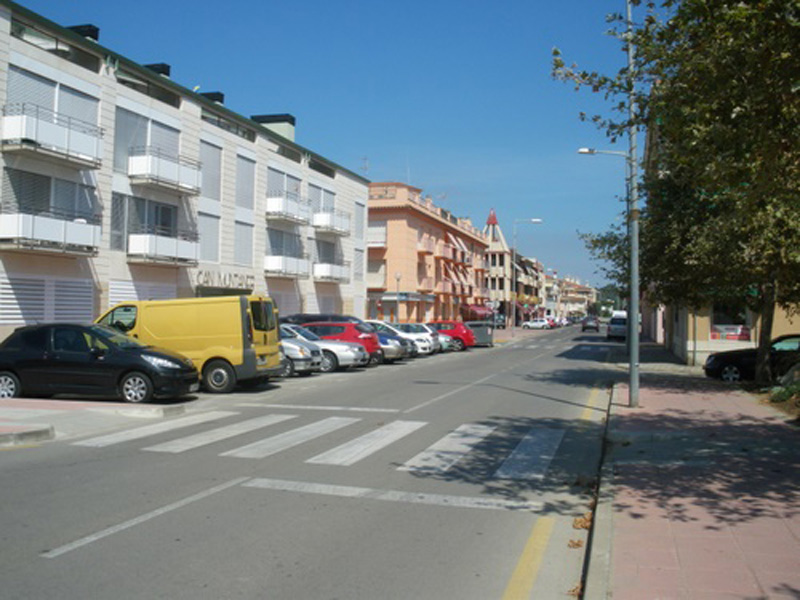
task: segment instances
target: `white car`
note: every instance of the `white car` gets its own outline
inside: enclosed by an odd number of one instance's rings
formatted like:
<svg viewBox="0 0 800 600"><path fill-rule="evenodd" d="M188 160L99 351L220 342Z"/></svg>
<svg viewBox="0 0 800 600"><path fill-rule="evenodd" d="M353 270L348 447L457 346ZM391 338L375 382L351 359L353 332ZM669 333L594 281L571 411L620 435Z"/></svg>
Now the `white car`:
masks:
<svg viewBox="0 0 800 600"><path fill-rule="evenodd" d="M357 343L323 339L304 327L292 324L280 324L281 336L287 335L287 339L298 337L314 343L319 346L322 352L320 370L325 373L334 371L340 368L345 368L366 366L369 362L370 358L363 346Z"/></svg>
<svg viewBox="0 0 800 600"><path fill-rule="evenodd" d="M547 319L541 318L537 318L530 321L526 321L522 323L522 329L549 329L550 327L549 323Z"/></svg>
<svg viewBox="0 0 800 600"><path fill-rule="evenodd" d="M441 351L441 343L439 339L439 333L428 326L420 323L401 323L393 326L412 337L418 347L425 346L429 344L431 348L430 353L436 353ZM420 347L420 353L429 353Z"/></svg>
<svg viewBox="0 0 800 600"><path fill-rule="evenodd" d="M430 334L418 332L415 333L403 331L397 324L390 324L383 321L373 320L364 321L380 332L395 335L413 341L417 347L419 354L429 354L433 353L433 343Z"/></svg>

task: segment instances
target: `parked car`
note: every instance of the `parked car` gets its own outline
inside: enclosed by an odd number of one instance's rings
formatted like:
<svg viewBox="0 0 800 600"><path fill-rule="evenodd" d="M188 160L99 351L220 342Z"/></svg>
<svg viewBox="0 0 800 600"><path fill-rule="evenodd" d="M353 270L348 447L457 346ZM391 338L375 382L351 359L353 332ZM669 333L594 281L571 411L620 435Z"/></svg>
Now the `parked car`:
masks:
<svg viewBox="0 0 800 600"><path fill-rule="evenodd" d="M314 343L320 347L322 352L321 361L321 371L325 373L334 371L341 368L343 369L366 366L369 362L370 358L363 345L358 343L324 339L302 326L289 324L280 324L281 335L286 335L288 340L291 336L296 336Z"/></svg>
<svg viewBox="0 0 800 600"><path fill-rule="evenodd" d="M433 351L433 343L430 335L426 333L412 332L404 330L401 325L411 325L409 324L399 324L387 323L383 321L373 320L367 320L366 323L373 326L378 333L387 333L408 339L413 341L417 349L419 354L431 354Z"/></svg>
<svg viewBox="0 0 800 600"><path fill-rule="evenodd" d="M443 332L453 338L453 344L454 350L462 351L469 347L475 346L475 338L473 333L463 322L450 320L441 320L427 323L432 327L441 333Z"/></svg>
<svg viewBox="0 0 800 600"><path fill-rule="evenodd" d="M710 377L721 379L728 382L734 382L742 380L751 380L755 378L757 351L756 347L713 353L707 359L704 366L705 374ZM776 338L771 342L769 356L772 374L775 379L780 378L794 365L800 361L800 334L788 334Z"/></svg>
<svg viewBox="0 0 800 600"><path fill-rule="evenodd" d="M380 364L383 356L378 337L373 328L365 323L343 322L317 322L307 323L302 326L323 338L358 343L362 345L370 357L370 364Z"/></svg>
<svg viewBox="0 0 800 600"><path fill-rule="evenodd" d="M536 318L530 321L526 321L522 323L522 329L551 329L551 324L547 319L543 318Z"/></svg>
<svg viewBox="0 0 800 600"><path fill-rule="evenodd" d="M607 327L607 331L606 338L610 340L615 339L625 340L627 337L627 316L623 314L618 314L610 318Z"/></svg>
<svg viewBox="0 0 800 600"><path fill-rule="evenodd" d="M456 350L455 345L452 337L442 332L438 332L439 336L439 341L441 348L441 352L450 352Z"/></svg>
<svg viewBox="0 0 800 600"><path fill-rule="evenodd" d="M581 325L581 331L584 332L590 330L598 332L600 331L600 323L598 318L593 316L589 316L584 318Z"/></svg>
<svg viewBox="0 0 800 600"><path fill-rule="evenodd" d="M382 362L388 364L411 356L413 346L413 342L396 335L383 332L377 332L378 338L382 352Z"/></svg>
<svg viewBox="0 0 800 600"><path fill-rule="evenodd" d="M289 315L280 316L279 323L302 325L313 322L348 322L363 323L364 321L358 317L347 315L331 313L297 313Z"/></svg>
<svg viewBox="0 0 800 600"><path fill-rule="evenodd" d="M392 325L412 338L417 346L421 354L436 353L441 351L441 343L439 339L439 333L423 323L400 323ZM428 345L430 350L425 350Z"/></svg>
<svg viewBox="0 0 800 600"><path fill-rule="evenodd" d="M285 377L289 377L295 374L306 376L321 370L322 358L322 350L318 345L293 334L286 334L282 328L280 331L281 345L284 351L285 360L282 361L283 369L280 376Z"/></svg>
<svg viewBox="0 0 800 600"><path fill-rule="evenodd" d="M191 360L175 352L145 345L115 329L100 325L88 325L56 323L22 327L15 330L0 346L0 397L14 397L24 395L47 397L57 394L113 395L127 402L137 403L150 401L153 397L176 397L199 391L199 374Z"/></svg>

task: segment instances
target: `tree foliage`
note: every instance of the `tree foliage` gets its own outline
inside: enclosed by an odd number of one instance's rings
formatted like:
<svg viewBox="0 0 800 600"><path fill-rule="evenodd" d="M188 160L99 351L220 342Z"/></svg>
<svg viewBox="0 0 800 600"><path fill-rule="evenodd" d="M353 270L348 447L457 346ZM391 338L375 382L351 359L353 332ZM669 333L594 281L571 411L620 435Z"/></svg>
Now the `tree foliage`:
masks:
<svg viewBox="0 0 800 600"><path fill-rule="evenodd" d="M643 191L647 203L641 218L641 281L660 301L697 307L717 302L743 301L762 316L758 377L762 381L769 378L767 351L776 303L792 312L800 301L800 50L800 2L794 0L668 0L638 8L647 14L627 37L620 16L611 19L620 29L611 32L636 49L635 67L610 76L567 67L556 49L554 53L553 76L604 92L620 112L630 92L636 96L635 124L648 128ZM597 258L619 260L623 255L610 251L622 242L621 232L615 230L591 240ZM630 123L623 110L619 117L597 116L591 119L614 140Z"/></svg>

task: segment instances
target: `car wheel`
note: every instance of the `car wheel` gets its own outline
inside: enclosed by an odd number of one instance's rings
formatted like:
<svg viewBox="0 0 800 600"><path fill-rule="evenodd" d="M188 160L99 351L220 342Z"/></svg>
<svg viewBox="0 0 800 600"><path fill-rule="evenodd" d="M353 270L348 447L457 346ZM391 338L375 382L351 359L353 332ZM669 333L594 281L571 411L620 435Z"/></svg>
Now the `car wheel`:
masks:
<svg viewBox="0 0 800 600"><path fill-rule="evenodd" d="M0 398L8 398L19 397L21 394L21 388L19 380L15 374L5 371L7 372L0 372Z"/></svg>
<svg viewBox="0 0 800 600"><path fill-rule="evenodd" d="M125 375L120 382L120 395L124 402L137 403L149 402L153 396L153 384L148 376L140 372L132 372Z"/></svg>
<svg viewBox="0 0 800 600"><path fill-rule="evenodd" d="M292 359L287 357L283 366L280 376L286 378L290 377L295 374L295 368Z"/></svg>
<svg viewBox="0 0 800 600"><path fill-rule="evenodd" d="M723 366L720 372L721 379L726 382L737 382L741 380L741 372L739 368L734 365L728 364Z"/></svg>
<svg viewBox="0 0 800 600"><path fill-rule="evenodd" d="M368 363L369 366L376 366L380 364L382 364L384 358L382 352L381 354L377 354L370 357L370 359Z"/></svg>
<svg viewBox="0 0 800 600"><path fill-rule="evenodd" d="M322 355L321 366L321 372L327 373L335 371L339 366L337 357L332 351L324 350Z"/></svg>
<svg viewBox="0 0 800 600"><path fill-rule="evenodd" d="M462 340L458 338L454 338L453 343L453 347L455 351L462 351L466 348L465 344Z"/></svg>
<svg viewBox="0 0 800 600"><path fill-rule="evenodd" d="M207 364L203 370L203 374L202 378L204 387L209 393L228 393L232 391L236 383L236 377L232 367L226 361L220 360L213 360Z"/></svg>

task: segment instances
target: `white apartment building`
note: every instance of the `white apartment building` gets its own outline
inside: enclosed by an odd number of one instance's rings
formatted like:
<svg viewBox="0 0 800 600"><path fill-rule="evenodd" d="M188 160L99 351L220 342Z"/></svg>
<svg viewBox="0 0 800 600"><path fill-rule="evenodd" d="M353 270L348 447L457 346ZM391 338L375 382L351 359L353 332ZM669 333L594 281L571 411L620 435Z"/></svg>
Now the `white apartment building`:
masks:
<svg viewBox="0 0 800 600"><path fill-rule="evenodd" d="M268 292L276 301L282 313L328 311L364 315L368 180L295 143L293 118L289 115L242 116L224 107L221 93L199 94L170 80L170 65L140 65L98 44L98 30L94 26L62 27L8 0L0 0L0 229L0 339L21 324L55 320L90 321L109 306L124 300Z"/></svg>

